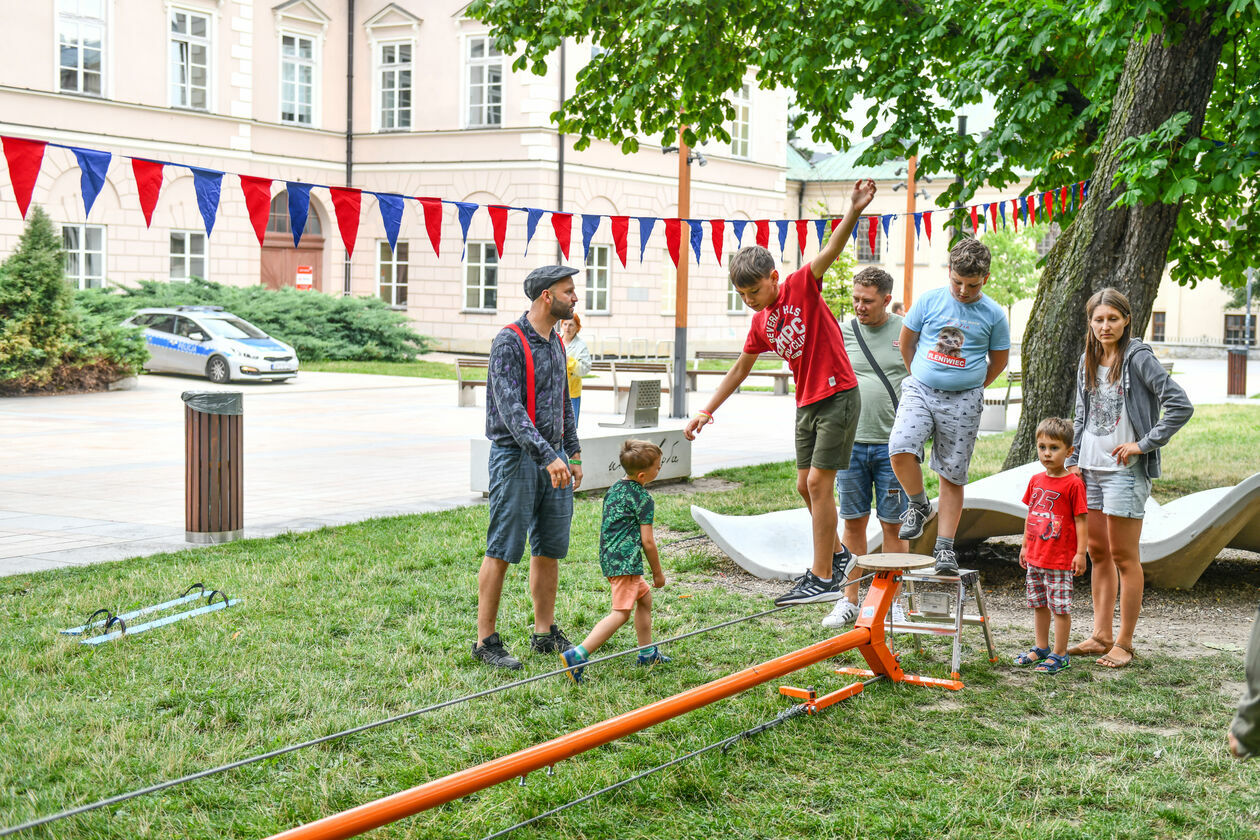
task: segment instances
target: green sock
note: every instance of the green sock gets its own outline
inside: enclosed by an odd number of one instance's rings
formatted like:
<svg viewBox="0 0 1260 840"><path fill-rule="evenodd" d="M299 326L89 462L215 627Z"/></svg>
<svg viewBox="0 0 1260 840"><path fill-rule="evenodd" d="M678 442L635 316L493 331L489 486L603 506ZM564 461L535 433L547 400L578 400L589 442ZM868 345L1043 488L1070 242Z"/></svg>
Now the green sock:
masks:
<svg viewBox="0 0 1260 840"><path fill-rule="evenodd" d="M651 646L647 647L640 651L639 656L641 658L650 658L655 655L656 651L656 645Z"/></svg>
<svg viewBox="0 0 1260 840"><path fill-rule="evenodd" d="M578 656L581 660L585 660L589 658L589 655L587 651L581 644L574 646L574 650L577 652Z"/></svg>

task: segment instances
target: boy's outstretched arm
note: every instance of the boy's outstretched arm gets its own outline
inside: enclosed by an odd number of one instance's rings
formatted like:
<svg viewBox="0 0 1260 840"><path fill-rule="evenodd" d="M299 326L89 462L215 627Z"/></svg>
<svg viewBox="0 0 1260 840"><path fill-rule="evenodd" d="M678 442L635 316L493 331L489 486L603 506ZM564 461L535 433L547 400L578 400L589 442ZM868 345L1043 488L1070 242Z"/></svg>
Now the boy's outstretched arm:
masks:
<svg viewBox="0 0 1260 840"><path fill-rule="evenodd" d="M850 200L850 205L841 222L833 231L825 246L811 262L811 270L815 278L821 278L831 265L837 258L848 241L863 211L875 196L876 188L872 179L864 179L856 182Z"/></svg>
<svg viewBox="0 0 1260 840"><path fill-rule="evenodd" d="M723 403L745 379L758 358L757 354L742 352L718 386L712 398L701 412L689 421L684 430L687 440L694 440L696 435L707 423L712 422L712 416Z"/></svg>

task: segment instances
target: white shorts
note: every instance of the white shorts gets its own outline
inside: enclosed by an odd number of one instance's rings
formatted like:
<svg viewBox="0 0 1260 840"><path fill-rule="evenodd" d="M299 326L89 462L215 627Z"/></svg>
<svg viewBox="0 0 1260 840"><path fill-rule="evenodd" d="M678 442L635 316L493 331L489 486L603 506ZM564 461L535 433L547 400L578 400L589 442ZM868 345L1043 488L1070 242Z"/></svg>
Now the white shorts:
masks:
<svg viewBox="0 0 1260 840"><path fill-rule="evenodd" d="M911 376L903 380L900 400L888 445L889 455L911 453L922 463L925 443L930 436L933 441L930 462L931 469L953 484L965 486L970 462L979 430L983 399L983 386L961 391L945 391L928 387Z"/></svg>

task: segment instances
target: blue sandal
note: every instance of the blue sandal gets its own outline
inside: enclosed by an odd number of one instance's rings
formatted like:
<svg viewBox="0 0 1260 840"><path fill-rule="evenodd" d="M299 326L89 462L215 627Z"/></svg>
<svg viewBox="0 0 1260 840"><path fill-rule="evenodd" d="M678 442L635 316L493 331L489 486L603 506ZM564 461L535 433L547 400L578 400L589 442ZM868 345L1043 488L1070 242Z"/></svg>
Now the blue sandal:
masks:
<svg viewBox="0 0 1260 840"><path fill-rule="evenodd" d="M1013 658L1012 663L1016 666L1023 667L1035 665L1042 662L1052 655L1050 648L1041 648L1033 647L1028 651Z"/></svg>
<svg viewBox="0 0 1260 840"><path fill-rule="evenodd" d="M1039 673L1055 674L1070 667L1070 659L1068 655L1060 655L1052 653L1044 661L1036 665L1034 670Z"/></svg>

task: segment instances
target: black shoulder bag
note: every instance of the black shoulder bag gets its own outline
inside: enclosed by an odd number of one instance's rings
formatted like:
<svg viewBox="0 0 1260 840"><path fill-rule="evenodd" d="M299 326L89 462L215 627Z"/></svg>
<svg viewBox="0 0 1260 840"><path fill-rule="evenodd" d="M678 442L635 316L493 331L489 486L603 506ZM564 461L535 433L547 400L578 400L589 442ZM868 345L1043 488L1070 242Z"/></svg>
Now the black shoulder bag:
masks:
<svg viewBox="0 0 1260 840"><path fill-rule="evenodd" d="M899 401L894 388L875 359L861 334L859 323L856 318L852 322L852 331L859 346L866 359L885 387L892 402L895 411L898 409Z"/></svg>

